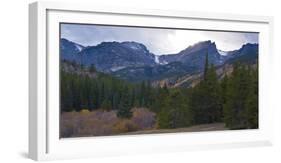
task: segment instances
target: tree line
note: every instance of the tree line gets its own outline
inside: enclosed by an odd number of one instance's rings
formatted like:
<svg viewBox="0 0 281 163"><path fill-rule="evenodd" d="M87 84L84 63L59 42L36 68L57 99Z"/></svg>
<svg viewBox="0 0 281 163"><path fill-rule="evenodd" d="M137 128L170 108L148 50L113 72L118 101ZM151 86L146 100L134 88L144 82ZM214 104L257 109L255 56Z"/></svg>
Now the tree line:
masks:
<svg viewBox="0 0 281 163"><path fill-rule="evenodd" d="M233 129L252 128L258 128L258 69L250 65L239 63L234 64L232 74L226 75L220 80L216 73L216 68L208 62L208 55L206 55L205 68L202 79L199 84L192 88L169 88L165 85L162 87L152 87L150 81L144 81L140 83L130 83L100 72L97 72L93 66L88 69L97 76L96 77L61 71L61 111L65 112L70 111L79 111L83 109L93 110L97 109L112 110L117 110L117 116L121 118L131 118L132 114L131 109L134 107L145 107L156 113L157 122L158 128L174 128L185 127L197 124L202 124L220 122L224 122L227 128Z"/></svg>
<svg viewBox="0 0 281 163"><path fill-rule="evenodd" d="M152 105L153 101L152 97L154 90L151 86L150 82L146 82L144 81L138 84L133 84L126 81L120 80L116 78L111 76L97 71L91 66L88 70L85 68L78 68L76 67L75 71L80 70L77 72L68 72L61 69L60 76L60 96L61 112L78 111L76 112L86 109L91 111L97 109L112 110L118 110L118 116L124 118L131 118L131 112L130 110L134 107L146 107L148 108ZM91 72L91 76L86 73L87 72Z"/></svg>

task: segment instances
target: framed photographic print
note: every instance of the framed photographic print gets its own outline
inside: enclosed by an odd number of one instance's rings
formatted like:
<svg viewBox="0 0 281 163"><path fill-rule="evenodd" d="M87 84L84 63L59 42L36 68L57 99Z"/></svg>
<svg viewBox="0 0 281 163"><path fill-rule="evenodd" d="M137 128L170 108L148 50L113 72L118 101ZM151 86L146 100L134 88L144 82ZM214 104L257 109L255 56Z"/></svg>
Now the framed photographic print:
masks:
<svg viewBox="0 0 281 163"><path fill-rule="evenodd" d="M29 70L30 74L29 85L30 98L29 105L29 157L35 160L64 159L68 158L109 156L124 154L178 151L192 149L220 148L267 145L272 144L272 109L269 96L271 78L270 73L272 58L272 18L261 16L248 16L240 15L199 13L180 11L170 11L139 9L126 9L111 7L105 7L88 4L81 4L42 2L30 4L29 14L30 20L29 34L30 56Z"/></svg>

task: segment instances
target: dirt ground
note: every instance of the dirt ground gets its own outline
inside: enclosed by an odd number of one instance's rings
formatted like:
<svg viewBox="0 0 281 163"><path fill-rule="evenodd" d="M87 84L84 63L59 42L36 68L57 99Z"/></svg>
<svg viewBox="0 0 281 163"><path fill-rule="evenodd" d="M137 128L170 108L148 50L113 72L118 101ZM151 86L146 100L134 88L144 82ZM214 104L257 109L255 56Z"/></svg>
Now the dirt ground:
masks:
<svg viewBox="0 0 281 163"><path fill-rule="evenodd" d="M214 131L227 130L229 129L225 128L225 124L223 123L211 123L213 124L208 124L196 125L189 127L184 128L170 129L166 129L148 130L139 131L124 133L126 135L145 134L150 134L167 133L184 132L191 132L208 131Z"/></svg>

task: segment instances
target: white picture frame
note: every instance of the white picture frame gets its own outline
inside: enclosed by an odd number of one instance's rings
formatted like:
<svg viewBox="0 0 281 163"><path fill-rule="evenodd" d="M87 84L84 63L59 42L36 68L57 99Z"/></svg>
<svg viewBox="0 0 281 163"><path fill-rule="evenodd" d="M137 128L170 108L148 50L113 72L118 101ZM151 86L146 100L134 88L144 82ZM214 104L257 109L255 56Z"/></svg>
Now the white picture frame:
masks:
<svg viewBox="0 0 281 163"><path fill-rule="evenodd" d="M273 29L273 18L264 16L255 16L209 13L142 9L113 7L107 6L96 6L95 4L75 3L41 2L36 2L29 5L29 158L36 160L42 160L65 159L85 157L92 157L109 156L139 153L164 152L203 149L208 149L252 146L271 145L273 141L272 137L273 127L273 106L271 105L270 92L272 88L270 72L274 58L272 51ZM253 130L219 131L191 133L155 134L147 135L117 136L102 137L59 139L59 111L58 107L59 101L59 96L58 92L59 88L58 80L59 68L59 62L58 58L59 54L59 33L58 22L69 22L90 23L162 27L202 29L216 30L247 31L260 32L259 61L259 129Z"/></svg>

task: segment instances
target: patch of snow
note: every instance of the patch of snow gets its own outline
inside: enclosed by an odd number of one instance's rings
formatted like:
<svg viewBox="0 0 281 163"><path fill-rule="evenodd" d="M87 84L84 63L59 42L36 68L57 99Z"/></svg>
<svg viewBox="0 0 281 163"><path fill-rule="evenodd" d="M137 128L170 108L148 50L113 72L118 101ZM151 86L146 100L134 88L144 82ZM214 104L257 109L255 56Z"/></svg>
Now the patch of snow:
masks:
<svg viewBox="0 0 281 163"><path fill-rule="evenodd" d="M82 46L75 44L75 46L78 50L79 52L84 48Z"/></svg>
<svg viewBox="0 0 281 163"><path fill-rule="evenodd" d="M128 71L130 71L132 73L136 71L132 69Z"/></svg>
<svg viewBox="0 0 281 163"><path fill-rule="evenodd" d="M228 54L228 52L226 51L218 50L218 53L223 56L227 56Z"/></svg>
<svg viewBox="0 0 281 163"><path fill-rule="evenodd" d="M142 48L138 43L130 42L123 42L123 44L131 49L136 50L141 50Z"/></svg>
<svg viewBox="0 0 281 163"><path fill-rule="evenodd" d="M159 60L159 56L155 56L155 62L158 64L160 64Z"/></svg>
<svg viewBox="0 0 281 163"><path fill-rule="evenodd" d="M122 69L126 67L124 66L121 66L117 67L113 67L109 69L113 72L114 72Z"/></svg>
<svg viewBox="0 0 281 163"><path fill-rule="evenodd" d="M134 45L130 45L130 48L133 49L138 50L139 48L139 47Z"/></svg>
<svg viewBox="0 0 281 163"><path fill-rule="evenodd" d="M159 55L158 57L156 54L154 59L157 64L164 65L169 63L165 61L161 62L159 59Z"/></svg>

